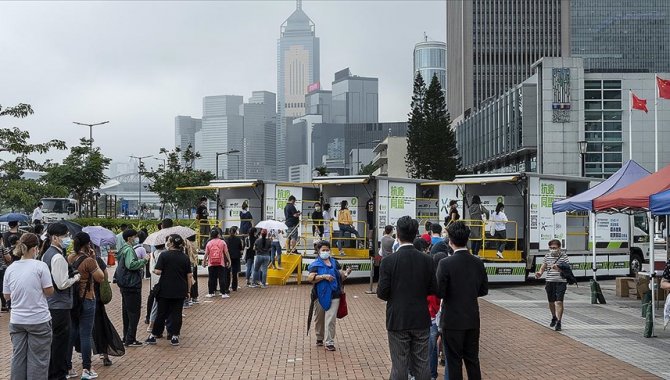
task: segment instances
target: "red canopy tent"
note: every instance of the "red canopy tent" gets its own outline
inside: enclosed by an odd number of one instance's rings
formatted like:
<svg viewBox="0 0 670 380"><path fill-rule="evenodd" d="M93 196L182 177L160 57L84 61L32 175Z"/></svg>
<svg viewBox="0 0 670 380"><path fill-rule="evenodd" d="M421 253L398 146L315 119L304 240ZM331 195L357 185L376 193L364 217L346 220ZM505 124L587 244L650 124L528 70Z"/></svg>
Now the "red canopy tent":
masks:
<svg viewBox="0 0 670 380"><path fill-rule="evenodd" d="M670 189L670 164L657 172L643 178L621 189L594 199L593 203L595 212L626 213L635 213L648 211L649 207L650 195L658 193Z"/></svg>

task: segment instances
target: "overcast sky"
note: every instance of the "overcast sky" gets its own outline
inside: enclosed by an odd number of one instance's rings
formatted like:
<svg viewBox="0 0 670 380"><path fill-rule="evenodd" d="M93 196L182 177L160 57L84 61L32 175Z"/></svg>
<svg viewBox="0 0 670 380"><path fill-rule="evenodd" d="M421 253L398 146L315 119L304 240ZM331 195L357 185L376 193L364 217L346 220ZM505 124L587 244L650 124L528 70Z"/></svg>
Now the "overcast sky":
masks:
<svg viewBox="0 0 670 380"><path fill-rule="evenodd" d="M71 121L94 122L109 120L110 124L94 128L94 138L104 154L116 160L127 161L129 155L157 154L160 147L174 147L174 115L202 116L202 96L225 94L243 95L246 101L254 90L276 91L276 51L280 24L295 10L295 1L247 1L197 2L160 1L144 2L119 1L115 2L0 2L0 104L4 107L23 102L33 105L36 114L24 120L0 118L0 127L16 126L30 131L34 142L57 137L69 145L77 144L80 137L88 136L88 127L74 126ZM379 77L380 121L406 121L411 95L413 46L427 33L430 39L444 41L446 37L445 1L305 1L302 8L314 22L321 46L321 86L330 90L334 72L349 66L355 75ZM59 160L64 154L51 155Z"/></svg>

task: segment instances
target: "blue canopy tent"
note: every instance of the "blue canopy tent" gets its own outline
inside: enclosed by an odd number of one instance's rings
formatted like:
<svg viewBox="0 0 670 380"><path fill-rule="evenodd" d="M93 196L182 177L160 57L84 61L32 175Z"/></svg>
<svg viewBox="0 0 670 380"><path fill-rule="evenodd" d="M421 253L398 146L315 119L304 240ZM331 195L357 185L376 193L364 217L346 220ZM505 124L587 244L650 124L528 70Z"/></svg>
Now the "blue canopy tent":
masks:
<svg viewBox="0 0 670 380"><path fill-rule="evenodd" d="M616 191L629 185L651 174L636 162L630 159L616 172L608 179L579 194L563 200L553 202L552 207L553 213L583 211L588 211L593 213L590 230L591 234L592 248L592 267L594 280L596 280L596 272L597 268L596 257L596 243L595 226L597 217L594 211L593 200L601 196Z"/></svg>
<svg viewBox="0 0 670 380"><path fill-rule="evenodd" d="M651 195L649 204L650 210L653 215L670 215L670 190L666 190L661 192Z"/></svg>

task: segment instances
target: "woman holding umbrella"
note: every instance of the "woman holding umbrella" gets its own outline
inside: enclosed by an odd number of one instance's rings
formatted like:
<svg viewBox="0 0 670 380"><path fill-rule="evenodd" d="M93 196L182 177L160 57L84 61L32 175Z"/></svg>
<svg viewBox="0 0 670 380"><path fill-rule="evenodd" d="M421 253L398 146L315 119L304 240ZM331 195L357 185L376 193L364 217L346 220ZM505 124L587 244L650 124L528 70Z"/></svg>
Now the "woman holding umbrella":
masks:
<svg viewBox="0 0 670 380"><path fill-rule="evenodd" d="M340 265L335 259L331 257L330 248L330 243L325 241L320 241L317 245L318 258L308 267L308 281L315 284L312 294L312 305L316 305L315 315L316 333L317 337L316 346L323 346L325 337L325 346L327 351L336 351L334 343L337 312L342 291L342 283L348 276L352 272L350 267L346 271L340 270Z"/></svg>

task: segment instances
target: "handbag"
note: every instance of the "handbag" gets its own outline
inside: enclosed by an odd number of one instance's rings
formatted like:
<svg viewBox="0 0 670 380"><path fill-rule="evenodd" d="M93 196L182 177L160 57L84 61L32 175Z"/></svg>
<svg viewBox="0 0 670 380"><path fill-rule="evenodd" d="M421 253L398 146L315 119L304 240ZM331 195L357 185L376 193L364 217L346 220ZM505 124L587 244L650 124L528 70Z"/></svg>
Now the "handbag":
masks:
<svg viewBox="0 0 670 380"><path fill-rule="evenodd" d="M340 300L337 312L337 319L341 319L347 316L348 314L348 309L346 297L346 294L343 290L340 294Z"/></svg>
<svg viewBox="0 0 670 380"><path fill-rule="evenodd" d="M100 284L100 299L103 304L108 304L112 299L112 292L111 285L108 279L107 273L105 273L105 277L101 283Z"/></svg>

